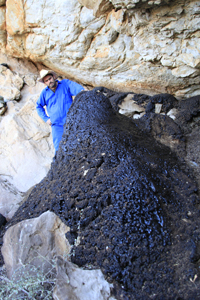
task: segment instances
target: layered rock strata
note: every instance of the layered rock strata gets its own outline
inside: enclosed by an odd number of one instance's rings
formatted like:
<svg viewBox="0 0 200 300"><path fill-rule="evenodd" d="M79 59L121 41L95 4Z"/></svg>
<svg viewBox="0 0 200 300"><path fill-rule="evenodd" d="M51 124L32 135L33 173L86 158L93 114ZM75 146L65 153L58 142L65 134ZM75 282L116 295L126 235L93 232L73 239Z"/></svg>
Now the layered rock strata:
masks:
<svg viewBox="0 0 200 300"><path fill-rule="evenodd" d="M108 98L102 93L97 91L83 92L78 96L70 109L64 135L57 156L47 176L34 188L26 202L22 205L8 225L10 226L26 218L35 217L48 210L54 211L71 230L65 235L72 247L71 260L78 265L86 267L91 264L95 268L100 267L109 282L114 283L113 294L118 299L151 299L153 294L156 299L188 299L200 297L199 276L199 201L196 184L187 167L169 148L160 144L145 131L140 129L132 120L118 114L112 107ZM110 93L111 104L115 107L115 95Z"/></svg>
<svg viewBox="0 0 200 300"><path fill-rule="evenodd" d="M115 1L101 0L97 1L81 0L64 0L56 2L49 0L43 0L39 2L35 0L20 1L8 0L1 3L0 11L0 38L1 50L15 57L28 58L35 62L41 62L49 68L59 72L72 79L93 86L103 86L117 90L141 92L147 91L152 94L160 92L167 92L179 97L186 97L198 95L200 91L199 77L200 73L199 69L200 63L199 52L200 34L199 28L200 20L200 6L199 1L166 1L162 0L150 1Z"/></svg>

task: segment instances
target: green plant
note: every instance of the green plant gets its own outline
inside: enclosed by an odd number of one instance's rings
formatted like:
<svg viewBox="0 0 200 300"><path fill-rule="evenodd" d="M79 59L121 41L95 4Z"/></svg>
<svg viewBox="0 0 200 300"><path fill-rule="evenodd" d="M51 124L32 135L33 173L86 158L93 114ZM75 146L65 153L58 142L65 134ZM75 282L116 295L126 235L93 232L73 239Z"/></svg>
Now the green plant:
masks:
<svg viewBox="0 0 200 300"><path fill-rule="evenodd" d="M33 265L29 263L28 265L21 264L19 268L15 271L11 279L7 278L5 270L2 269L0 272L0 299L9 300L28 299L37 300L44 299L49 300L53 299L53 290L56 280L55 263L55 259L50 263L50 267L46 273L43 273L42 270L37 268Z"/></svg>

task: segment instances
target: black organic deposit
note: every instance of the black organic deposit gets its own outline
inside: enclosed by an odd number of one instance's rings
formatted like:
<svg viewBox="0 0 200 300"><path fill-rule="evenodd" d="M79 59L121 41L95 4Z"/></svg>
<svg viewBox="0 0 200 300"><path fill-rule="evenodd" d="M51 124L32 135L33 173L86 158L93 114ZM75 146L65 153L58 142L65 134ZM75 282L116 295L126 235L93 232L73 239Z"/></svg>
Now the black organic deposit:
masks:
<svg viewBox="0 0 200 300"><path fill-rule="evenodd" d="M186 166L169 148L158 143L149 135L140 129L132 120L118 114L112 107L108 98L102 93L96 90L88 92L84 92L78 95L69 112L65 132L59 150L48 174L33 190L28 199L20 208L10 222L10 226L24 219L36 217L48 210L55 212L70 228L70 232L66 237L73 246L71 258L73 262L82 267L101 268L107 280L114 283L113 294L117 299L200 299L199 270L200 248L199 221L200 213L196 185ZM80 243L76 243L78 236Z"/></svg>

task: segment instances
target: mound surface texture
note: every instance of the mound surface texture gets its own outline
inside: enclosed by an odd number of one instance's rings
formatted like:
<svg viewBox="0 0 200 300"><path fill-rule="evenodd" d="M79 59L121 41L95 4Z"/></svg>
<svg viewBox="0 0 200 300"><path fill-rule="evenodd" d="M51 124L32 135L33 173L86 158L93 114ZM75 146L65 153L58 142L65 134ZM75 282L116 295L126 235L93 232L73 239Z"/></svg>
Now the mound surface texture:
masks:
<svg viewBox="0 0 200 300"><path fill-rule="evenodd" d="M36 217L45 211L50 210L56 213L71 229L70 233L66 236L73 246L71 260L79 266L101 268L108 281L114 283L113 295L118 299L200 299L199 270L200 247L199 240L199 208L196 184L183 163L179 161L175 154L170 152L169 148L158 143L149 135L142 132L132 120L120 115L112 109L109 99L101 93L96 91L79 93L70 109L64 135L58 153L46 178L33 189L27 201L23 204L9 223L10 226L24 219Z"/></svg>

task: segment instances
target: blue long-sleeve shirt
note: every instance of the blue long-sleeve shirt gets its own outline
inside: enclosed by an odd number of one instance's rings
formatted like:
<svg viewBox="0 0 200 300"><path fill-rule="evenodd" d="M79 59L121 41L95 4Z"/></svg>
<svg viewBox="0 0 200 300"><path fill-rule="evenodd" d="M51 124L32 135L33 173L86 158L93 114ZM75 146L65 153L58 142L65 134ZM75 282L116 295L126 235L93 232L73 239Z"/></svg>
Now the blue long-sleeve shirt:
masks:
<svg viewBox="0 0 200 300"><path fill-rule="evenodd" d="M73 101L71 96L76 96L79 92L83 90L82 86L74 82L67 79L63 79L62 81L58 81L57 80L58 84L56 89L54 93L49 87L47 87L42 91L38 100L36 104L36 109L38 114L45 122L50 118L52 125L64 125L66 121L67 113ZM47 115L44 108L45 104L46 105L48 116Z"/></svg>

